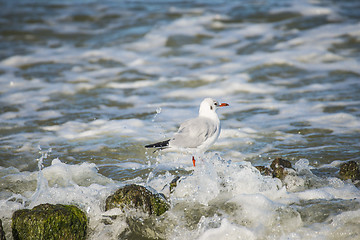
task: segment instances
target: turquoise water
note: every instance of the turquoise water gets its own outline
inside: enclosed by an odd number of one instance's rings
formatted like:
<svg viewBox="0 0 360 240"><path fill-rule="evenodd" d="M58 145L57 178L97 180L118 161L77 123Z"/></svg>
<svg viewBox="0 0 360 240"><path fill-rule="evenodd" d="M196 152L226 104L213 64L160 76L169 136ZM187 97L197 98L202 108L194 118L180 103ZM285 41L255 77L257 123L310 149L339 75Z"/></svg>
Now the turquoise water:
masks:
<svg viewBox="0 0 360 240"><path fill-rule="evenodd" d="M360 18L358 1L296 1L92 1L0 1L0 209L7 236L11 239L10 220L13 210L43 203L77 203L90 217L89 239L136 239L132 233L125 235L127 223L122 212L112 225L103 224L107 214L102 207L106 196L125 183L136 183L151 187L159 191L177 175L185 176L170 199L173 207L169 214L146 226L156 226L153 234L143 238L158 237L168 239L359 239L359 189L351 182L340 181L337 174L339 164L351 160L359 162L360 138ZM202 158L197 168L193 169L190 155L173 153L153 154L142 146L170 138L182 121L196 116L200 102L206 97L212 97L231 106L218 111L222 124L222 132L217 142ZM260 176L252 166L270 164L275 157L287 158L295 166L294 174L285 181ZM39 158L42 164L39 175Z"/></svg>

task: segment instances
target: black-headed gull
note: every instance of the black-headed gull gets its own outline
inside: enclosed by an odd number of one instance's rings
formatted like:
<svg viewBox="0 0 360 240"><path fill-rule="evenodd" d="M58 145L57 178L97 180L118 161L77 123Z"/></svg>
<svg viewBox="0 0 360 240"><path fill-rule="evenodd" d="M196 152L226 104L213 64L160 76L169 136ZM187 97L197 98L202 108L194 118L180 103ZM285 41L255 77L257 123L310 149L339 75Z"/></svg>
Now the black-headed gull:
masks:
<svg viewBox="0 0 360 240"><path fill-rule="evenodd" d="M181 150L193 152L204 152L213 145L218 138L220 133L221 129L220 121L216 112L217 108L226 106L230 106L226 103L219 104L216 100L210 98L206 98L200 103L199 114L198 116L199 117L187 120L181 124L177 133L170 139L152 144L146 145L145 148L155 148L158 150L166 149L173 150ZM192 158L193 164L195 167L195 159L193 155Z"/></svg>

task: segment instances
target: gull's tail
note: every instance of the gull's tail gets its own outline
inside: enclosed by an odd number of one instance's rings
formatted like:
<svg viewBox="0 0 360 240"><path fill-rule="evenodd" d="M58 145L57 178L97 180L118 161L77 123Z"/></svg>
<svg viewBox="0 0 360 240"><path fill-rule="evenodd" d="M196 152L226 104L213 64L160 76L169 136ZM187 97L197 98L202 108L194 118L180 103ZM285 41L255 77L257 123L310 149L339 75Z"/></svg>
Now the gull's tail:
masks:
<svg viewBox="0 0 360 240"><path fill-rule="evenodd" d="M168 147L169 145L169 143L170 139L166 140L161 142L159 142L152 144L146 145L145 148L158 148L160 150Z"/></svg>

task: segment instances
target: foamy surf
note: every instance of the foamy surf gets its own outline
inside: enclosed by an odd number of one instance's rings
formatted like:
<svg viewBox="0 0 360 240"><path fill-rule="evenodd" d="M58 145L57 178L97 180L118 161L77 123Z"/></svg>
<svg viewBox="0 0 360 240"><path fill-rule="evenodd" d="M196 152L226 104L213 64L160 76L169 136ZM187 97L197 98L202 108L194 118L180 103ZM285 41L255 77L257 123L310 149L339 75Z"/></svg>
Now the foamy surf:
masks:
<svg viewBox="0 0 360 240"><path fill-rule="evenodd" d="M57 159L52 160L51 166L46 166L38 172L30 173L15 172L2 178L5 183L18 182L17 195L11 195L1 201L1 212L4 220L11 218L11 213L15 210L44 203L74 204L84 210L89 217L89 240L103 237L114 240L127 227L126 213L114 210L104 212L104 199L118 187L126 183L135 183L149 187L165 194L171 203L171 209L163 215L151 220L145 220L143 227L160 231L154 236L169 239L186 239L190 236L195 239L214 239L221 236L227 239L243 239L247 237L254 239L296 239L317 237L330 238L337 235L352 236L358 234L358 228L350 228L346 223L358 220L360 191L350 182L345 182L333 176L326 177L313 175L306 159L296 161L293 172L282 181L270 176L264 176L248 162L224 159L217 155L206 155L196 168L176 173L177 169L167 170L157 164L148 166L152 170L146 179L135 179L124 182L116 182L98 173L96 165L86 163L75 165L66 164ZM174 191L170 193L167 188L173 178L181 176ZM5 230L10 230L9 224L5 224ZM317 231L309 230L316 226ZM340 209L348 210L342 214ZM145 225L150 222L156 225ZM331 228L335 223L336 229Z"/></svg>

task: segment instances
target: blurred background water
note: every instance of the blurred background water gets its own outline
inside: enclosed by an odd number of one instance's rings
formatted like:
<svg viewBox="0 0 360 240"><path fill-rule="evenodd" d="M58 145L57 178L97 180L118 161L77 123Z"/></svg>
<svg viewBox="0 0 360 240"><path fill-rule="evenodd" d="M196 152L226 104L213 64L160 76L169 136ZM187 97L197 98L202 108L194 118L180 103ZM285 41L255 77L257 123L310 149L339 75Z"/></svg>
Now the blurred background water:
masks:
<svg viewBox="0 0 360 240"><path fill-rule="evenodd" d="M351 182L344 183L336 177L337 166L348 160L360 161L360 2L356 0L338 1L325 0L251 1L174 1L170 0L148 1L3 1L0 6L0 208L7 230L13 210L29 205L49 201L56 203L81 202L92 217L89 238L96 239L100 236L117 240L121 228L105 226L95 217L103 214L102 203L106 194L123 184L135 182L159 190L177 174L190 175L183 183L185 187L172 197L174 208L171 218L173 222L183 222L178 227L160 228L160 237L170 239L208 239L228 233L231 240L238 236L257 239L360 239L359 198L359 191ZM229 103L230 107L218 111L222 124L222 132L218 141L204 157L203 167L193 170L190 156L147 153L143 145L170 137L180 122L196 116L200 102L204 97L212 97L220 101ZM309 170L307 176L287 184L258 176L255 171L246 171L256 165L268 165L276 157L284 157L297 166L296 171ZM48 157L41 159L48 186L48 195L33 199L37 184L38 161L46 152ZM224 209L221 213L188 212L195 220L184 217L184 206L198 206L211 209ZM226 212L225 205L232 203L239 209L232 214ZM231 190L223 190L224 173ZM72 196L75 186L82 188L78 196ZM267 216L260 223L255 212ZM126 228L126 223L120 221L120 225ZM246 184L254 187L247 190Z"/></svg>

